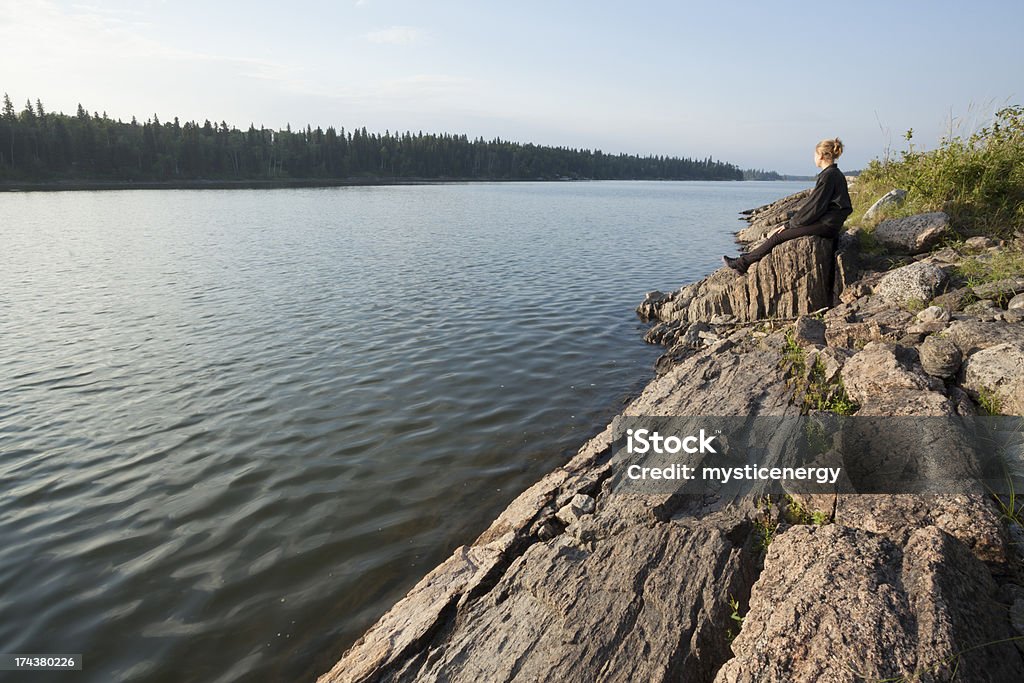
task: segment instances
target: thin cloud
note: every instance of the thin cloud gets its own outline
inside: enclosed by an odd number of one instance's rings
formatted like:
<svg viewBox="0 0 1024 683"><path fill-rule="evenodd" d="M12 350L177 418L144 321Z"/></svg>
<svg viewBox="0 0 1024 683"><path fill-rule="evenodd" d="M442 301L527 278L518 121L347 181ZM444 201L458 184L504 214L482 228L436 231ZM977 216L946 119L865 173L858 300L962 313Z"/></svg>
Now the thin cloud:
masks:
<svg viewBox="0 0 1024 683"><path fill-rule="evenodd" d="M408 45L414 44L422 40L425 34L421 29L415 27L405 26L393 26L388 28L370 32L365 35L366 39L371 42L381 44Z"/></svg>

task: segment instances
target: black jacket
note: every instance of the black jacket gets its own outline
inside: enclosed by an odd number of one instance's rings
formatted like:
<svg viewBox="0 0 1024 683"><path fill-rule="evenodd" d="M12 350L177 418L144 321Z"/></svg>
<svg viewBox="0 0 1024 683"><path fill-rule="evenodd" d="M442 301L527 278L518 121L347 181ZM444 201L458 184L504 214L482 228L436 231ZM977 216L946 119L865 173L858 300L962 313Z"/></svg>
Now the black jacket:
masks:
<svg viewBox="0 0 1024 683"><path fill-rule="evenodd" d="M794 228L819 223L837 227L841 227L845 220L852 212L852 205L845 176L834 163L818 173L815 187L805 202L789 221L789 226Z"/></svg>

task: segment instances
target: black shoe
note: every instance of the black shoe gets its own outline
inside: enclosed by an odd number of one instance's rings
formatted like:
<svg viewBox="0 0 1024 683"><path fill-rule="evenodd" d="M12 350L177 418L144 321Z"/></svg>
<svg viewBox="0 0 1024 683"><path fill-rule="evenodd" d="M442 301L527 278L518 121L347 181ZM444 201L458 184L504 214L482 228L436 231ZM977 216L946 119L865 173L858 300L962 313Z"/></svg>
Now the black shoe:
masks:
<svg viewBox="0 0 1024 683"><path fill-rule="evenodd" d="M747 268L739 258L733 258L723 255L722 258L724 265L736 271L741 274L746 274Z"/></svg>

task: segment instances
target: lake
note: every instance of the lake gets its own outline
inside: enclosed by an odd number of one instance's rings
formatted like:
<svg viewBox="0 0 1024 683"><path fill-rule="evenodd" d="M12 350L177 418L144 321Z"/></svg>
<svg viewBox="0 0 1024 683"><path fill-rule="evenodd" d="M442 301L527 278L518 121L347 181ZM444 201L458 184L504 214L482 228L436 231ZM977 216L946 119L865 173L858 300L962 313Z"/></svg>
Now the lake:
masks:
<svg viewBox="0 0 1024 683"><path fill-rule="evenodd" d="M737 213L807 187L810 182L579 182L465 184L272 190L1 193L0 207L0 653L82 653L85 670L67 680L195 681L308 680L327 670L359 635L438 562L479 534L515 495L569 457L651 379L659 348L646 345L634 309L648 289L672 290L717 268L722 253L733 253Z"/></svg>

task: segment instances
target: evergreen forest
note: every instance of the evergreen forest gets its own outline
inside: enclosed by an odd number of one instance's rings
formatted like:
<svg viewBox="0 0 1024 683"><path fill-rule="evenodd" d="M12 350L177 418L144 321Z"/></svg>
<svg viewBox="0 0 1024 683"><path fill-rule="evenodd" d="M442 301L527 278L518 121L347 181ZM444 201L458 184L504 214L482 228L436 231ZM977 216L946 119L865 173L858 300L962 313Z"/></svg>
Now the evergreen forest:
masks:
<svg viewBox="0 0 1024 683"><path fill-rule="evenodd" d="M144 122L115 120L100 112L90 113L79 104L75 115L49 112L40 100L28 101L20 111L5 93L0 121L0 181L128 181L338 179L508 180L593 179L742 180L744 173L737 166L717 160L602 153L598 150L543 146L501 140L468 139L467 135L399 132L370 133L364 128L314 128L274 130L250 125L246 131L221 123L171 120L162 122L156 114Z"/></svg>

